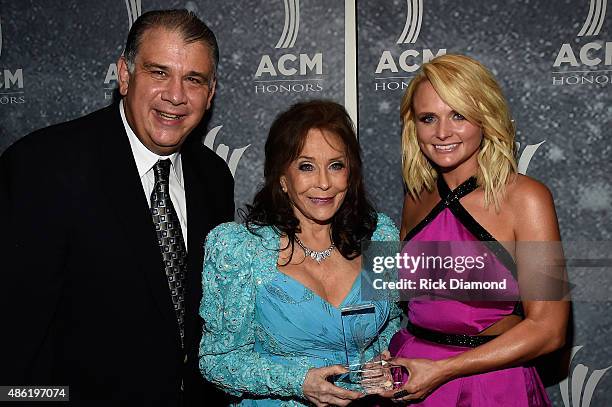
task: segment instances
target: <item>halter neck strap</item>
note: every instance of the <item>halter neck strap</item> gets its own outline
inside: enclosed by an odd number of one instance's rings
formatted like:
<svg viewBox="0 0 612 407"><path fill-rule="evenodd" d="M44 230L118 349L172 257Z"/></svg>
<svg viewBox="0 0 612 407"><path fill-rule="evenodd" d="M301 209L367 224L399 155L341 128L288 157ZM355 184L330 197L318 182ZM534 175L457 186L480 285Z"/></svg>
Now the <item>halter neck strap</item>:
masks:
<svg viewBox="0 0 612 407"><path fill-rule="evenodd" d="M437 182L438 192L442 200L447 207L452 201L457 201L466 195L478 188L477 182L475 176L470 177L458 186L453 190L450 189L443 177L440 173L437 178Z"/></svg>

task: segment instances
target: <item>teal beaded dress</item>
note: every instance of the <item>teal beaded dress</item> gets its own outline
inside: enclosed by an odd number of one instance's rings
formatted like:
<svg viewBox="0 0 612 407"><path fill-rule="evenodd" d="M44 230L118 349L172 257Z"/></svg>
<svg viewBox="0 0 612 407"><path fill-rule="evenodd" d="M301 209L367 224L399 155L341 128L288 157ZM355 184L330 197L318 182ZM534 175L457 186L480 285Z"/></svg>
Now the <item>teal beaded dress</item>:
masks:
<svg viewBox="0 0 612 407"><path fill-rule="evenodd" d="M358 276L349 293L337 309L296 280L280 272L276 266L280 241L278 233L271 227L260 227L256 235L249 232L243 224L225 223L215 228L207 237L203 275L203 297L200 308L200 315L205 321L200 350L199 366L205 378L234 397L237 406L303 406L308 404L302 393L302 385L308 368L347 363L340 312L342 307L374 302L376 310L376 324L360 328L370 337L380 334L380 345L386 348L392 335L399 330L400 311L392 300L363 301L361 293L361 282L364 272ZM399 233L391 220L385 214L379 214L376 228L371 241L397 241Z"/></svg>

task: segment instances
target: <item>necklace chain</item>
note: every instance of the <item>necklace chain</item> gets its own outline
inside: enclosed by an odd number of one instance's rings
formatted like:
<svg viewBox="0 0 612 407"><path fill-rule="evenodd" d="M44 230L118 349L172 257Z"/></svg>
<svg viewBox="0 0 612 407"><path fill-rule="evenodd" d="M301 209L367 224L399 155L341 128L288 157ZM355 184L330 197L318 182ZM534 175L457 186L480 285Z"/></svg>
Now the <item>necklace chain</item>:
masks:
<svg viewBox="0 0 612 407"><path fill-rule="evenodd" d="M310 257L314 260L319 264L331 255L332 252L336 245L332 242L330 246L326 249L321 251L315 251L305 246L303 242L295 235L295 239L298 245L304 250L305 256Z"/></svg>

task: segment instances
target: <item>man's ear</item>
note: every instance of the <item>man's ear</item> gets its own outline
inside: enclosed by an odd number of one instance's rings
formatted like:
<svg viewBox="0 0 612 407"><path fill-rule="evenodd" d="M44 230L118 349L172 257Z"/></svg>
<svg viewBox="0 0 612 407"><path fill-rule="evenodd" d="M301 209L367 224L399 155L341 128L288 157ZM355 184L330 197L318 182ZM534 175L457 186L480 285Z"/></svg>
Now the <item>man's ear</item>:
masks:
<svg viewBox="0 0 612 407"><path fill-rule="evenodd" d="M122 55L117 62L117 68L119 87L119 91L122 96L126 96L128 91L129 80L130 74L126 58Z"/></svg>
<svg viewBox="0 0 612 407"><path fill-rule="evenodd" d="M216 79L214 79L211 81L210 90L207 101L206 110L207 110L210 108L213 97L215 93L216 87Z"/></svg>

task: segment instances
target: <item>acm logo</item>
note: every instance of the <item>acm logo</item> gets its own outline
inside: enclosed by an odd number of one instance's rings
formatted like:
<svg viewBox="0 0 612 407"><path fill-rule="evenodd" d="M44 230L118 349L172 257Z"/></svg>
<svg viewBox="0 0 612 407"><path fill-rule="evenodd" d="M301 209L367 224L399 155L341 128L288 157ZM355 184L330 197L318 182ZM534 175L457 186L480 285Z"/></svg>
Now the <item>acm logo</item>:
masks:
<svg viewBox="0 0 612 407"><path fill-rule="evenodd" d="M608 0L589 0L589 10L584 23L577 35L577 39L588 38L589 42L575 48L569 43L562 44L553 63L554 68L568 67L572 71L553 71L552 85L574 85L595 84L604 85L612 82L612 77L609 70L599 70L599 66L612 66L612 42L598 39L601 30L606 17L607 6ZM575 70L576 66L584 70Z"/></svg>
<svg viewBox="0 0 612 407"><path fill-rule="evenodd" d="M595 389L604 375L612 366L602 369L596 369L589 372L590 368L582 363L578 363L571 370L570 375L559 384L559 388L561 393L563 403L565 407L590 407L593 397ZM571 352L570 365L576 355L584 346L575 346Z"/></svg>
<svg viewBox="0 0 612 407"><path fill-rule="evenodd" d="M23 68L11 69L4 68L0 70L0 105L17 104L21 104L25 103L24 88ZM2 55L3 40L1 18L0 19L0 58Z"/></svg>
<svg viewBox="0 0 612 407"><path fill-rule="evenodd" d="M255 88L255 93L281 93L304 92L318 92L323 90L322 83L323 79L320 77L323 73L323 52L306 53L284 52L294 48L300 28L300 0L284 0L284 23L281 35L274 48L278 51L272 55L268 54L262 55L254 76ZM313 78L312 74L318 76Z"/></svg>
<svg viewBox="0 0 612 407"><path fill-rule="evenodd" d="M117 65L114 61L113 63L109 64L105 77L104 82L104 99L112 99L114 90L118 79ZM125 5L127 10L128 24L128 32L134 22L142 13L142 7L141 0L125 0Z"/></svg>
<svg viewBox="0 0 612 407"><path fill-rule="evenodd" d="M390 76L398 73L405 74L410 74L418 70L421 64L428 62L437 56L446 54L446 49L437 49L435 52L431 49L419 49L415 47L403 50L396 59L393 54L392 50L383 50L378 62L375 72L376 76L375 91L403 90L408 86L408 82L403 81L402 79L410 79L410 76ZM413 46L417 41L423 24L423 0L406 0L407 10L405 23L402 31L396 43L401 46L407 45Z"/></svg>

